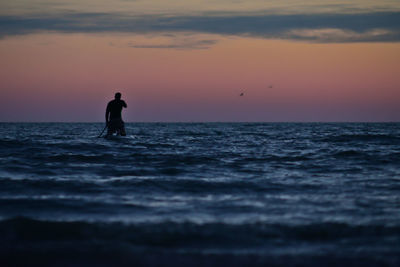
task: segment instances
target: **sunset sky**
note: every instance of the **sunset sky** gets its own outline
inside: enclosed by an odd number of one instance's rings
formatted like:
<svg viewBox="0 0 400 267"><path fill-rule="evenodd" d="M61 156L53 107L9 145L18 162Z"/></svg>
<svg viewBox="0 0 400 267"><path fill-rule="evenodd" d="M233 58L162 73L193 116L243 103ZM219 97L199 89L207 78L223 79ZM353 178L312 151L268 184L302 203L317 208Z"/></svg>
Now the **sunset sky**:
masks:
<svg viewBox="0 0 400 267"><path fill-rule="evenodd" d="M288 121L400 121L400 0L315 1L205 0L170 1L166 0L77 0L73 1L27 0L0 1L0 122L87 122L104 121L104 112L107 103L118 90L129 106L122 114L126 122L144 122L261 121L265 122Z"/></svg>

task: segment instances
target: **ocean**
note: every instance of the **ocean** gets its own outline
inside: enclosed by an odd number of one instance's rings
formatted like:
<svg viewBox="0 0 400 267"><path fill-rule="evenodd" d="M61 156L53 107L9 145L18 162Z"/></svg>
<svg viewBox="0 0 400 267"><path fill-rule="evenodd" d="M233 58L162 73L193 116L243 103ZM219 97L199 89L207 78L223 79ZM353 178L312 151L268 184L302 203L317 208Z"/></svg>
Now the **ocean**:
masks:
<svg viewBox="0 0 400 267"><path fill-rule="evenodd" d="M109 139L97 138L105 125L100 123L0 123L0 266L339 266L400 266L400 123L126 123L127 136Z"/></svg>

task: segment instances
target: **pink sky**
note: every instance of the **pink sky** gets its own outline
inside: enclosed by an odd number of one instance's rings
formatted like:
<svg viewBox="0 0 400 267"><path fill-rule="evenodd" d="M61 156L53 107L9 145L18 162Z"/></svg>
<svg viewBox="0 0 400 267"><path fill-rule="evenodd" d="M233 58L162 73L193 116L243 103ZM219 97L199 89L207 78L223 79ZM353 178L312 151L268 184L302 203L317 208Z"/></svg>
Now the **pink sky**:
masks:
<svg viewBox="0 0 400 267"><path fill-rule="evenodd" d="M122 115L125 121L354 121L400 121L400 45L396 43L314 43L286 40L275 40L251 37L237 37L206 34L195 38L214 41L205 47L177 48L168 48L169 39L154 36L118 34L113 35L99 34L71 34L41 33L0 39L0 121L104 121L104 108L117 89L129 105ZM183 36L177 39L186 44L194 41ZM238 96L243 91L245 96Z"/></svg>

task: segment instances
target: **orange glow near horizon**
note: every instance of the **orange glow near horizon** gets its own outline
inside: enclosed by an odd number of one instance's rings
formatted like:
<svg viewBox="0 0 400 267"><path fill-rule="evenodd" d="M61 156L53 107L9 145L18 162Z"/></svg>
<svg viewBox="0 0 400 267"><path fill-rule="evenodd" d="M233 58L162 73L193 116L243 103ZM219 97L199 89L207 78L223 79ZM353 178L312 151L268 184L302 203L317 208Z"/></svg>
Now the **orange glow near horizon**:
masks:
<svg viewBox="0 0 400 267"><path fill-rule="evenodd" d="M126 121L355 121L400 121L400 45L396 43L358 43L328 44L205 35L196 38L218 41L208 47L201 47L176 49L170 48L135 48L167 43L173 41L153 36L64 34L35 34L18 37L11 37L0 40L0 121L103 121L105 103L110 100L116 90L120 90L129 105L123 116ZM238 96L243 91L244 97Z"/></svg>

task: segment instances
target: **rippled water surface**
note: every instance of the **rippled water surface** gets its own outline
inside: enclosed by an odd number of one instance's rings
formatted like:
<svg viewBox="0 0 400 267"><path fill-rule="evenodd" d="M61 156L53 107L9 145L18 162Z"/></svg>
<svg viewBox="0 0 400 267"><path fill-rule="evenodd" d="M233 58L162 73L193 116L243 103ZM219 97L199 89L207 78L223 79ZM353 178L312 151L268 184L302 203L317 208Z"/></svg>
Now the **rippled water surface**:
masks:
<svg viewBox="0 0 400 267"><path fill-rule="evenodd" d="M348 264L359 266L378 265L397 266L400 262L400 123L367 124L315 123L305 124L283 123L213 123L189 124L137 123L127 124L128 136L110 139L96 138L103 128L103 124L55 123L21 124L4 123L0 125L0 253L0 262L9 263L15 261L22 264L30 261L50 265L62 263L66 265L172 265L177 266L264 265L331 265Z"/></svg>

